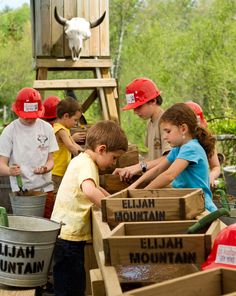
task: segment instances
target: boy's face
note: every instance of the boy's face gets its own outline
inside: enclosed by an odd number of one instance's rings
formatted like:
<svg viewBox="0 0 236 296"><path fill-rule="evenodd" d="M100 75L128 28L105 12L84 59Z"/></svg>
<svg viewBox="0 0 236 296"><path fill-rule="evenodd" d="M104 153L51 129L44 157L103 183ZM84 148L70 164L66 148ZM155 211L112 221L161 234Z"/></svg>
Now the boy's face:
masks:
<svg viewBox="0 0 236 296"><path fill-rule="evenodd" d="M146 120L151 118L153 114L153 107L152 109L153 105L152 102L147 102L149 103L146 103L134 109L134 113L140 117L141 118ZM155 105L157 104L155 103L154 103Z"/></svg>
<svg viewBox="0 0 236 296"><path fill-rule="evenodd" d="M72 128L76 126L82 114L82 113L78 111L74 114L76 115L71 116L70 117L68 113L67 113L64 115L65 125L67 128Z"/></svg>
<svg viewBox="0 0 236 296"><path fill-rule="evenodd" d="M36 121L38 119L34 118L30 119L31 118L19 118L20 122L24 125L29 126L33 125Z"/></svg>
<svg viewBox="0 0 236 296"><path fill-rule="evenodd" d="M99 169L102 170L106 170L107 168L111 168L115 166L117 161L117 160L124 152L123 150L119 150L110 152L106 152L106 147L105 145L101 145L97 147L96 152L97 157L96 158L96 163Z"/></svg>

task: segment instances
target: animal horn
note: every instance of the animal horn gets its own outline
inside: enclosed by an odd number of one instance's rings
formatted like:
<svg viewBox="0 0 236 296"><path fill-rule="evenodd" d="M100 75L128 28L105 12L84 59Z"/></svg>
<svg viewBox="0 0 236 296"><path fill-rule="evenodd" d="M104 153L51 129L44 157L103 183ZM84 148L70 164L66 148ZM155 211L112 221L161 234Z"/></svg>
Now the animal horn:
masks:
<svg viewBox="0 0 236 296"><path fill-rule="evenodd" d="M90 28L93 28L101 24L105 17L106 14L106 10L101 17L95 21L94 22L90 22Z"/></svg>
<svg viewBox="0 0 236 296"><path fill-rule="evenodd" d="M65 26L65 25L67 21L68 20L64 18L59 15L57 11L57 7L55 6L54 12L54 16L57 22L62 25Z"/></svg>

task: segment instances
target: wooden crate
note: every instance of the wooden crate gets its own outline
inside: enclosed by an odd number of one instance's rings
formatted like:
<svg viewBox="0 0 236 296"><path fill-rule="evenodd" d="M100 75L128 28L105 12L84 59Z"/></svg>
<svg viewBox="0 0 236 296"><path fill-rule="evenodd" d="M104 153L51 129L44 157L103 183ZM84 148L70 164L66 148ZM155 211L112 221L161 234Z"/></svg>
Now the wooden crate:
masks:
<svg viewBox="0 0 236 296"><path fill-rule="evenodd" d="M236 296L236 269L226 268L217 268L212 270L202 271L193 274L184 276L176 279L166 281L162 283L152 285L130 291L129 292L121 294L125 296L131 295L136 296L157 296L188 296L205 295L209 296L232 295Z"/></svg>
<svg viewBox="0 0 236 296"><path fill-rule="evenodd" d="M147 190L142 189L130 190L126 189L110 196L102 200L102 218L104 222L106 222L113 227L122 222L143 221L157 221L194 219L199 214L204 211L204 197L201 189L177 189L165 188L167 189Z"/></svg>
<svg viewBox="0 0 236 296"><path fill-rule="evenodd" d="M214 221L208 228L197 234L187 234L187 229L194 224L197 220L187 220L185 221L173 221L151 222L134 222L122 223L113 230L110 236L103 240L104 244L105 261L106 265L143 265L158 264L202 264L206 259L210 252L214 239L220 230L220 226L219 221Z"/></svg>

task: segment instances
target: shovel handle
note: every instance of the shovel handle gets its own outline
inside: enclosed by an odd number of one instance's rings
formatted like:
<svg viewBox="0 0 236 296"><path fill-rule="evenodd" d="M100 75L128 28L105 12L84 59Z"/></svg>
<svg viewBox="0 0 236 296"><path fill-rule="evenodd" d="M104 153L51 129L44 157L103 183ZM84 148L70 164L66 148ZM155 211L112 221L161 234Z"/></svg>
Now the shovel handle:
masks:
<svg viewBox="0 0 236 296"><path fill-rule="evenodd" d="M21 175L17 175L16 177L18 188L19 186L20 190L22 190L23 184Z"/></svg>
<svg viewBox="0 0 236 296"><path fill-rule="evenodd" d="M9 225L7 213L5 208L4 207L0 207L0 225L2 226L9 227Z"/></svg>
<svg viewBox="0 0 236 296"><path fill-rule="evenodd" d="M225 208L221 208L211 213L204 217L194 224L188 228L187 232L188 234L192 234L197 233L202 229L213 222L215 220L220 217L224 215L229 216L230 216L230 212L226 209Z"/></svg>

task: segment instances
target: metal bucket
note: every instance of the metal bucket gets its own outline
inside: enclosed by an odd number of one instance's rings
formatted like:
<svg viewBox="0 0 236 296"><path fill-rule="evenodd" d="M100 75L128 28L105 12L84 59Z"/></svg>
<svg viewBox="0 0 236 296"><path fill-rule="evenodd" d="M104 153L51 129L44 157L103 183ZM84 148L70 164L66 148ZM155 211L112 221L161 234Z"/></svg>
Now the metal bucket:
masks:
<svg viewBox="0 0 236 296"><path fill-rule="evenodd" d="M0 226L0 283L11 286L26 287L34 287L44 285L47 281L47 277L52 257L54 247L60 228L60 224L47 219L29 216L20 216L8 215L9 227Z"/></svg>
<svg viewBox="0 0 236 296"><path fill-rule="evenodd" d="M227 193L235 197L236 197L236 166L227 166L223 168L224 175L226 184L226 187Z"/></svg>
<svg viewBox="0 0 236 296"><path fill-rule="evenodd" d="M13 214L15 215L34 216L43 217L44 215L45 204L47 195L48 194L43 192L37 191L30 191L22 195L17 195L17 192L13 192L9 193L10 198L12 207Z"/></svg>

